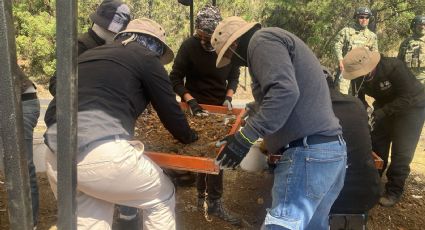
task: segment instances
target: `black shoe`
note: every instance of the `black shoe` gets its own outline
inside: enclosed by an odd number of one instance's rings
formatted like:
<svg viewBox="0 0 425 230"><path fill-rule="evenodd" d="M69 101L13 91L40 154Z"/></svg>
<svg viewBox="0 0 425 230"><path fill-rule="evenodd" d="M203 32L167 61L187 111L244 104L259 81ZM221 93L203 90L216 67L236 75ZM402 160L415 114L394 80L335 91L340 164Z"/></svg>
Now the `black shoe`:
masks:
<svg viewBox="0 0 425 230"><path fill-rule="evenodd" d="M222 203L221 199L210 201L209 199L207 203L208 205L208 214L211 215L215 216L233 225L237 225L240 226L241 224L241 219L238 217L237 217L227 210L224 207Z"/></svg>
<svg viewBox="0 0 425 230"><path fill-rule="evenodd" d="M393 195L385 194L379 199L379 201L380 205L386 207L391 207L395 205L400 199L399 197Z"/></svg>

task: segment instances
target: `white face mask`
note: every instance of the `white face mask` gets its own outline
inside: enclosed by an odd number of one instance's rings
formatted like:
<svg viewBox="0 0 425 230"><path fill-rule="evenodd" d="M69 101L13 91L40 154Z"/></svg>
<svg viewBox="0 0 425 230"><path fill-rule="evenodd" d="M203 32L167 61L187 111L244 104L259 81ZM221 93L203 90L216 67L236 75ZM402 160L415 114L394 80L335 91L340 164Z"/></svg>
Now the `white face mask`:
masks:
<svg viewBox="0 0 425 230"><path fill-rule="evenodd" d="M101 38L104 40L106 44L110 44L113 42L115 34L117 33L112 32L101 27L96 24L93 24L92 30Z"/></svg>

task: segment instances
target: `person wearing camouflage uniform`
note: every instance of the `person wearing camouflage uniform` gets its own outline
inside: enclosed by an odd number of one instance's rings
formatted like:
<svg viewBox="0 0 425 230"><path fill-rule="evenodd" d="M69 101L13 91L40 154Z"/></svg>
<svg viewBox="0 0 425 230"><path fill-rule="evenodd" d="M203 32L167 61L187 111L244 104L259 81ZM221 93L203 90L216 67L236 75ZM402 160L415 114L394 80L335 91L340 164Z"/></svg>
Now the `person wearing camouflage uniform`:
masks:
<svg viewBox="0 0 425 230"><path fill-rule="evenodd" d="M400 60L404 61L409 68L420 82L425 86L425 15L418 15L412 20L410 29L411 28L413 35L409 37L402 42L400 46L398 57Z"/></svg>
<svg viewBox="0 0 425 230"><path fill-rule="evenodd" d="M344 67L342 62L343 58L348 52L354 48L359 47L366 47L373 51L378 51L377 35L375 33L368 29L369 19L372 15L371 10L366 7L359 7L355 12L354 17L353 17L356 21L355 25L343 28L338 34L334 47L334 51L338 59L339 65L339 73L343 73ZM340 92L344 94L348 94L351 92L350 87L350 81L342 78L340 75L337 80L339 84L337 84Z"/></svg>
<svg viewBox="0 0 425 230"><path fill-rule="evenodd" d="M194 116L209 116L198 103L205 104L232 107L231 103L233 94L236 90L239 80L239 67L235 65L230 65L224 68L217 68L215 64L217 57L215 50L210 43L211 35L216 27L222 19L219 9L215 6L207 5L200 10L195 19L195 34L184 41L181 45L175 58L170 77L174 91L181 97L182 101L186 101L189 106L191 111ZM209 215L216 216L234 225L240 225L241 219L224 208L222 201L223 189L223 170L217 175L198 173L196 178L198 195L198 210L203 211L207 211ZM206 202L208 209L203 210Z"/></svg>

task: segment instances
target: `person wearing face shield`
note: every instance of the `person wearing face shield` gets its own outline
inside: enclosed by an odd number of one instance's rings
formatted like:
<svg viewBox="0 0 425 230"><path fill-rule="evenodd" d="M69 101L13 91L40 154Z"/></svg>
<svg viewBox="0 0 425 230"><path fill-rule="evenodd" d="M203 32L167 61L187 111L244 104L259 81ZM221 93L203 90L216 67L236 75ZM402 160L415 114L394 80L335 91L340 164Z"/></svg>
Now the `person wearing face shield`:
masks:
<svg viewBox="0 0 425 230"><path fill-rule="evenodd" d="M425 15L417 15L412 21L410 27L413 33L413 35L409 37L402 42L400 46L398 57L400 60L404 61L409 68L419 81L425 86Z"/></svg>
<svg viewBox="0 0 425 230"><path fill-rule="evenodd" d="M115 35L126 28L131 19L130 10L128 6L120 0L104 0L90 16L91 21L93 22L91 28L89 28L87 32L82 34L78 38L78 56L90 49L106 44L112 43ZM56 73L49 79L49 91L53 97L56 95Z"/></svg>
<svg viewBox="0 0 425 230"><path fill-rule="evenodd" d="M342 73L344 70L344 66L342 60L347 53L354 48L359 47L366 47L372 51L378 51L378 43L377 36L375 33L368 29L369 22L372 16L371 10L367 7L360 7L356 9L353 17L355 21L354 25L345 27L338 33L334 47L334 51L336 56L338 60L339 73ZM346 94L353 94L350 85L350 81L343 78L341 74L337 74L339 75L336 80L337 82L337 87L341 93Z"/></svg>
<svg viewBox="0 0 425 230"><path fill-rule="evenodd" d="M215 28L222 19L218 7L207 5L198 12L195 21L195 34L184 41L181 45L175 59L170 76L173 86L174 91L181 97L182 101L186 101L189 104L192 114L198 116L205 116L208 114L197 103L213 105L225 105L231 108L232 95L236 92L239 79L239 68L234 64L222 69L215 68L216 53L210 42L211 36Z"/></svg>
<svg viewBox="0 0 425 230"><path fill-rule="evenodd" d="M240 74L239 67L235 65L230 65L224 68L216 68L215 63L217 55L210 42L211 36L215 28L222 19L219 9L216 6L206 5L197 14L195 21L195 34L184 41L181 45L175 58L170 77L175 93L180 96L182 100L188 103L191 113L195 116L208 116L207 111L204 111L199 104L220 105L228 106L229 110L233 107L231 103L233 94L236 92ZM226 210L223 206L222 202L223 188L223 173L222 169L218 175L212 175L199 173L196 180L198 193L198 210L204 210L204 202L208 206L207 210L208 214L216 216L234 225L239 225L241 222L240 218ZM180 181L177 177L177 185Z"/></svg>

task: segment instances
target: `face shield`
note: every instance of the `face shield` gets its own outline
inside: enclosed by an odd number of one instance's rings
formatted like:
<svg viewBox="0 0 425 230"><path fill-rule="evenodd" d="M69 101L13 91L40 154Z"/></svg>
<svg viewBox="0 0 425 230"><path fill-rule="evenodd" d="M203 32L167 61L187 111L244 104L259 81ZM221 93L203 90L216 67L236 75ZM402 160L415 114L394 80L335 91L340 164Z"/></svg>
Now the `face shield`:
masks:
<svg viewBox="0 0 425 230"><path fill-rule="evenodd" d="M211 44L211 34L205 32L199 29L197 29L195 34L195 38L199 39L200 42L203 49L207 52L214 52L215 50L215 49Z"/></svg>
<svg viewBox="0 0 425 230"><path fill-rule="evenodd" d="M198 13L196 17L195 24L196 34L195 32L195 37L199 39L201 43L203 49L208 52L214 52L215 50L211 44L211 37L215 29L219 23L222 19L219 9L215 6L207 5L201 9Z"/></svg>

